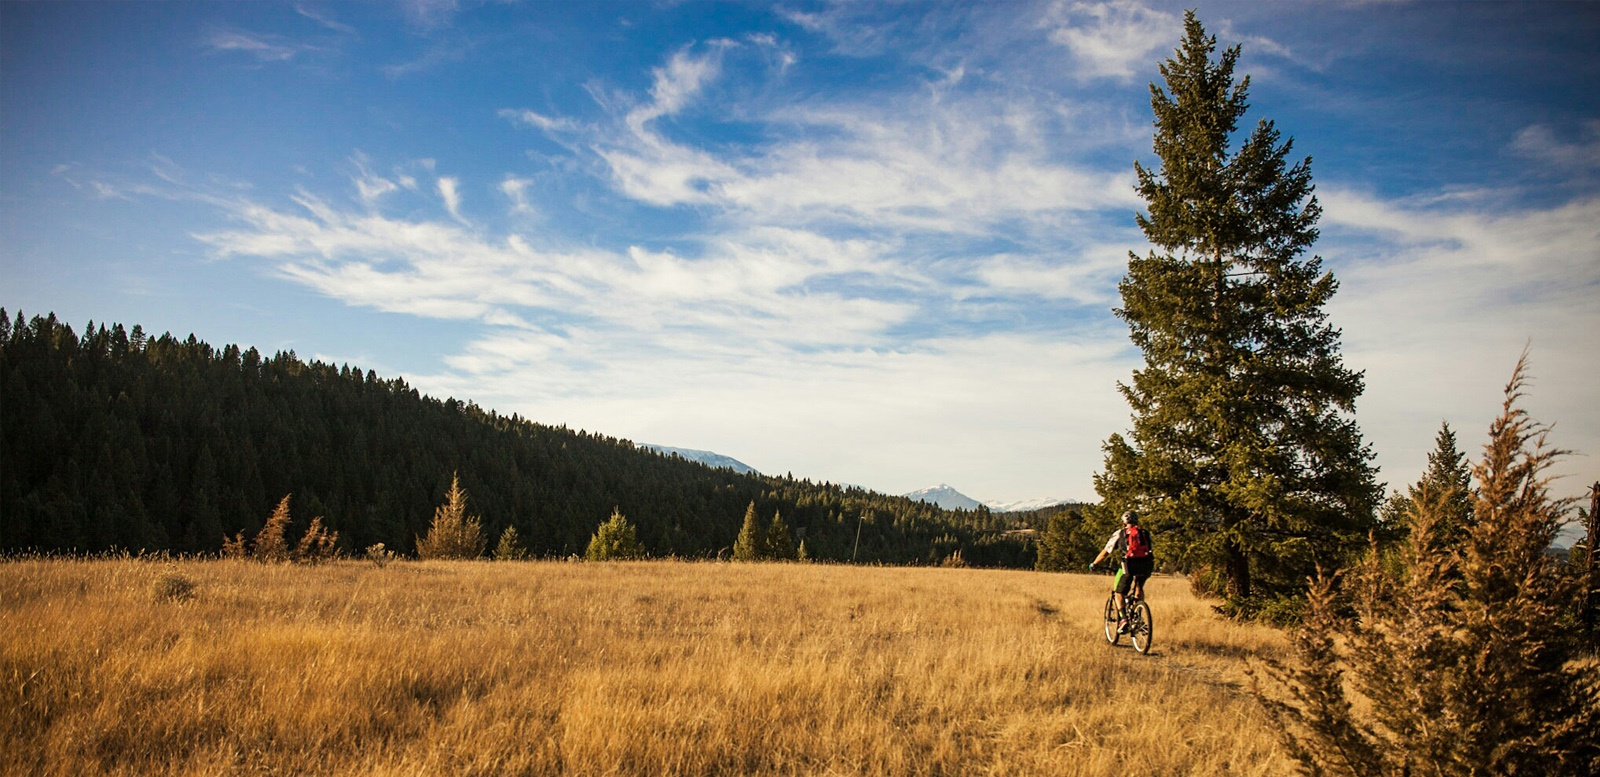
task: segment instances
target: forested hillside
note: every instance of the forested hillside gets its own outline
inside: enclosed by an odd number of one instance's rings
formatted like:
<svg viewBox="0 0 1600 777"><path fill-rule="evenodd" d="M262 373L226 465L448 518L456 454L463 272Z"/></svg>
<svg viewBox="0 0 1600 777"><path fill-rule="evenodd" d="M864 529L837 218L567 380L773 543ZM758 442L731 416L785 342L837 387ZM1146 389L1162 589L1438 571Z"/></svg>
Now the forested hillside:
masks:
<svg viewBox="0 0 1600 777"><path fill-rule="evenodd" d="M470 403L426 397L398 379L298 358L292 350L269 357L232 345L217 349L195 338L147 337L140 328L89 324L81 336L54 316L12 317L0 309L0 551L95 552L115 549L215 553L226 534L257 531L282 496L292 493L293 533L320 515L348 552L379 542L410 553L457 472L491 541L510 525L537 556L580 554L595 528L620 507L652 555L712 556L732 546L750 502L766 520L778 511L812 558L890 563L939 563L958 550L969 565L1032 566L1034 549L1023 540L1001 537L1002 521L986 512L947 512L924 503L824 483L735 473L640 450L632 442L496 414Z"/></svg>

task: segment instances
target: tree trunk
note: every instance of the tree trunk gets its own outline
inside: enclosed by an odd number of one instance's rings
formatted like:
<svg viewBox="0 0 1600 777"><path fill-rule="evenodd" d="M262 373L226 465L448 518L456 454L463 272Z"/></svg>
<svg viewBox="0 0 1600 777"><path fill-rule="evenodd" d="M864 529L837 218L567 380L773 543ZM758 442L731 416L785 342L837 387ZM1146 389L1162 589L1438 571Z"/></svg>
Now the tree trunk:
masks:
<svg viewBox="0 0 1600 777"><path fill-rule="evenodd" d="M1582 616L1582 621L1592 635L1600 616L1600 562L1600 554L1595 546L1600 539L1600 482L1596 482L1592 487L1590 508L1587 523L1587 550L1585 582L1585 598Z"/></svg>
<svg viewBox="0 0 1600 777"><path fill-rule="evenodd" d="M1249 598L1251 589L1250 571L1248 558L1244 551L1231 541L1226 549L1227 596L1230 602L1241 602Z"/></svg>

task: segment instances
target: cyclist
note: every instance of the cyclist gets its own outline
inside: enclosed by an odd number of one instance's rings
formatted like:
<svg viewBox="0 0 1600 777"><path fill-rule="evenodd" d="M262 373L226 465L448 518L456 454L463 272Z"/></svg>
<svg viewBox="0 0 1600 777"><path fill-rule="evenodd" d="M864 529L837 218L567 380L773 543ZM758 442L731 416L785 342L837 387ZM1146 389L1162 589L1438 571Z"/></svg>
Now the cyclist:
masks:
<svg viewBox="0 0 1600 777"><path fill-rule="evenodd" d="M1130 509L1121 516L1123 526L1110 537L1102 550L1089 566L1091 570L1108 557L1121 556L1121 564L1115 579L1114 597L1118 613L1123 612L1123 602L1131 587L1135 598L1143 599L1143 585L1153 571L1154 564L1153 549L1149 531L1138 525L1138 514ZM1125 624L1119 619L1119 633L1125 628Z"/></svg>

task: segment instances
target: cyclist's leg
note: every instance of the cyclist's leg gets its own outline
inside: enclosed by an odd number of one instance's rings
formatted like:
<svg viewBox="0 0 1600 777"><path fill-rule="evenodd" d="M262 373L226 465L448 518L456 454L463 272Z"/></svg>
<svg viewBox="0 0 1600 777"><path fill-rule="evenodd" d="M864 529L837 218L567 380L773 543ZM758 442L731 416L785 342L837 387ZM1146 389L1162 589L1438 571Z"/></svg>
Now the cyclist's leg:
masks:
<svg viewBox="0 0 1600 777"><path fill-rule="evenodd" d="M1129 573L1133 580L1133 586L1134 596L1139 600L1144 600L1144 584L1153 571L1153 559L1146 558L1138 560L1138 568ZM1130 561L1130 566L1134 563Z"/></svg>
<svg viewBox="0 0 1600 777"><path fill-rule="evenodd" d="M1125 604L1125 598L1129 591L1134 578L1129 572L1125 560L1118 568L1114 582L1114 599L1119 614L1123 612Z"/></svg>

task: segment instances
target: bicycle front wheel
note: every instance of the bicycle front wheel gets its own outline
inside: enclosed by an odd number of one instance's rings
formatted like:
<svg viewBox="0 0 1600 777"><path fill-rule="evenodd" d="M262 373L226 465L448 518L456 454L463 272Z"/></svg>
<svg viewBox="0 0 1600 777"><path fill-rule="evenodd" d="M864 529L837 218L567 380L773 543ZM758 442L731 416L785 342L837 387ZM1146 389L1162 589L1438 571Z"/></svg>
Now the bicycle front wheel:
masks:
<svg viewBox="0 0 1600 777"><path fill-rule="evenodd" d="M1150 653L1153 637L1153 621L1149 607L1143 600L1134 603L1130 609L1129 618L1129 631L1134 648L1141 654L1146 654Z"/></svg>
<svg viewBox="0 0 1600 777"><path fill-rule="evenodd" d="M1120 636L1118 625L1119 615L1114 594L1109 596L1106 601L1104 615L1104 635L1108 642L1114 645L1120 641Z"/></svg>

